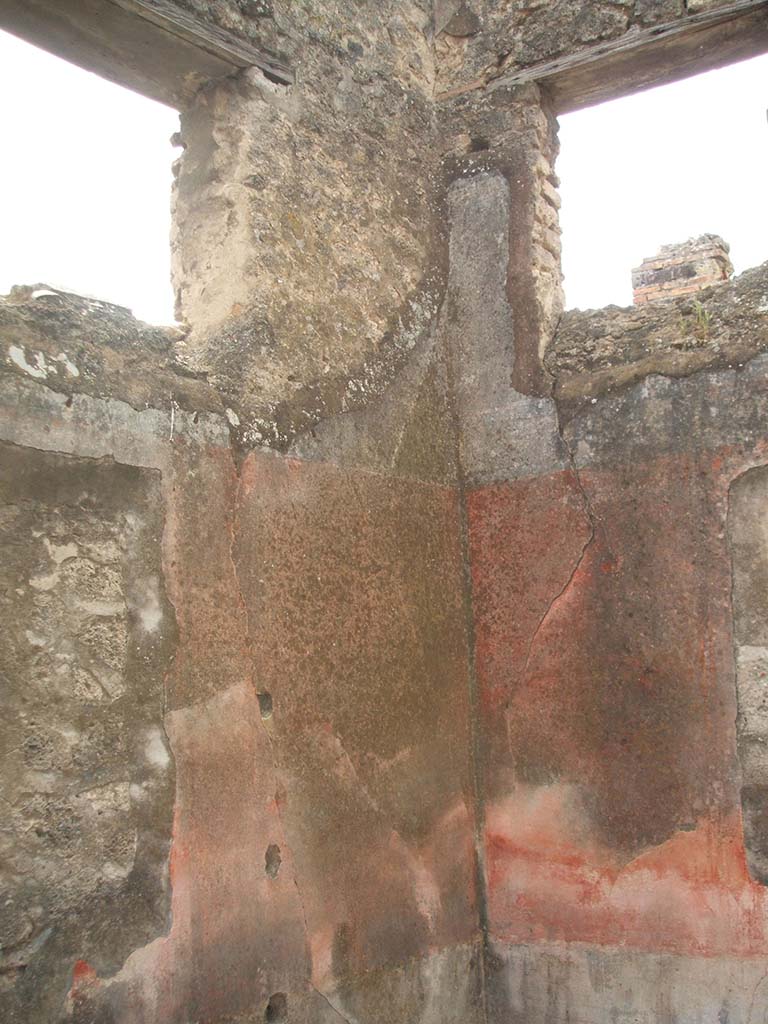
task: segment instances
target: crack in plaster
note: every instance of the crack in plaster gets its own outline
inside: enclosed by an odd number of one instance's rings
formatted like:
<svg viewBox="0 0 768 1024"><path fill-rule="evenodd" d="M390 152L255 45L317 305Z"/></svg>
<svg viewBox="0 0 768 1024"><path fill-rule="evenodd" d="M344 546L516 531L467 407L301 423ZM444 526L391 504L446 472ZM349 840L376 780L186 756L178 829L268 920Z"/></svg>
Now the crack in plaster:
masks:
<svg viewBox="0 0 768 1024"><path fill-rule="evenodd" d="M762 984L768 977L768 969L760 976L753 989L746 1020L747 1024L752 1024L754 1018L753 1014L758 992Z"/></svg>
<svg viewBox="0 0 768 1024"><path fill-rule="evenodd" d="M539 621L530 639L522 674L524 680L527 676L529 666L539 634L545 626L547 621L572 585L585 559L587 552L594 542L596 537L596 528L587 508L585 506L585 511L589 519L590 525L589 535L582 547L575 564L565 583L557 594L553 597Z"/></svg>
<svg viewBox="0 0 768 1024"><path fill-rule="evenodd" d="M356 1018L349 1018L344 1015L325 993L320 990L314 984L310 984L312 989L331 1009L345 1024L358 1024Z"/></svg>
<svg viewBox="0 0 768 1024"><path fill-rule="evenodd" d="M605 527L596 512L589 494L586 489L576 462L575 454L565 437L560 409L555 396L556 377L542 360L542 369L549 380L550 388L550 397L554 406L557 439L581 499L583 512L589 524L589 533L564 584L549 602L534 631L529 642L521 677L526 678L537 641L548 620L571 588L583 564L588 552L595 542L599 531L602 535L608 553L612 562L617 561L610 545ZM562 313L553 329L549 344L552 344L560 328L563 317Z"/></svg>
<svg viewBox="0 0 768 1024"><path fill-rule="evenodd" d="M596 540L598 531L601 531L612 561L614 557L608 542L606 530L596 513L589 495L585 487L575 460L575 454L565 438L560 410L554 396L556 381L555 377L542 360L542 368L550 383L550 397L554 406L557 438L560 446L581 499L583 512L589 524L589 534L583 545L566 581L559 591L549 602L530 639L523 668L522 677L526 678L535 646L540 633L548 620L573 584L583 564L589 550ZM561 314L552 332L551 345L560 327L564 315Z"/></svg>

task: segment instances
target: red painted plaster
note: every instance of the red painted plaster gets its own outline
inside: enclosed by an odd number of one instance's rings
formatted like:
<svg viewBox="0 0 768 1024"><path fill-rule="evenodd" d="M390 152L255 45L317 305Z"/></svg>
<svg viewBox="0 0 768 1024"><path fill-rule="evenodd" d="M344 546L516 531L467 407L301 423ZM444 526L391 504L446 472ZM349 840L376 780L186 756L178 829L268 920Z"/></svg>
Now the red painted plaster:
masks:
<svg viewBox="0 0 768 1024"><path fill-rule="evenodd" d="M747 875L739 812L734 730L735 704L730 625L730 566L725 535L725 494L740 458L721 453L704 459L683 455L618 469L582 472L581 480L591 508L588 512L572 472L490 487L471 493L468 504L479 679L488 747L485 828L491 934L507 941L560 940L695 953L757 955L767 951L765 891Z"/></svg>

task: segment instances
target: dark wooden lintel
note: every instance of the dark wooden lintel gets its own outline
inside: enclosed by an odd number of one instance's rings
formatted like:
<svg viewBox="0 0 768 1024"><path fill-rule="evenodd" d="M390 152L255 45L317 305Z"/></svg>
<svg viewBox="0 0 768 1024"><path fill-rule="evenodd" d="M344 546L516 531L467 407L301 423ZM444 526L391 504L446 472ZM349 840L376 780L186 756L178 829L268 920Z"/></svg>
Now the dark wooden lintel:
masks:
<svg viewBox="0 0 768 1024"><path fill-rule="evenodd" d="M245 67L256 66L289 85L293 80L293 75L287 64L231 33L211 23L204 23L168 0L110 0L116 5L156 25L165 31L234 66Z"/></svg>
<svg viewBox="0 0 768 1024"><path fill-rule="evenodd" d="M484 86L489 90L535 82L547 90L557 113L565 113L713 69L768 52L768 0L735 0L728 5L691 15L668 24L630 31L618 39L604 42L573 54L496 78Z"/></svg>
<svg viewBox="0 0 768 1024"><path fill-rule="evenodd" d="M183 108L202 85L248 67L258 67L279 81L290 84L293 75L284 61L211 24L202 22L168 0L0 0L0 27L87 70L172 106Z"/></svg>
<svg viewBox="0 0 768 1024"><path fill-rule="evenodd" d="M642 28L634 27L616 39L603 41L569 54L514 71L488 74L436 95L439 102L479 90L492 91L536 83L548 94L556 113L562 114L717 68L768 52L768 0L734 0L711 10L689 14L670 23Z"/></svg>

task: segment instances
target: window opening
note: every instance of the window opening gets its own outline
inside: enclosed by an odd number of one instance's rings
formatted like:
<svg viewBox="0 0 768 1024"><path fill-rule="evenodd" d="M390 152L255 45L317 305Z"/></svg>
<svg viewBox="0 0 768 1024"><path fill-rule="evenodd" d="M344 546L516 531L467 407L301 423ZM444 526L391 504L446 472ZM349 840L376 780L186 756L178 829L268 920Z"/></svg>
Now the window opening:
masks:
<svg viewBox="0 0 768 1024"><path fill-rule="evenodd" d="M0 171L0 223L3 229L0 250L0 293L7 293L13 285L43 283L131 308L137 317L153 323L173 323L173 299L170 281L170 192L173 152L170 138L178 129L178 112L83 70L10 35L0 31L0 87L5 98L3 131L4 157Z"/></svg>
<svg viewBox="0 0 768 1024"><path fill-rule="evenodd" d="M556 167L561 181L564 283L567 308L595 308L611 304L630 306L633 301L632 271L655 257L663 246L678 246L690 240L707 249L706 236L720 236L729 246L728 256L737 274L768 259L768 122L768 54L733 65L560 117L561 153ZM707 258L722 262L712 246Z"/></svg>

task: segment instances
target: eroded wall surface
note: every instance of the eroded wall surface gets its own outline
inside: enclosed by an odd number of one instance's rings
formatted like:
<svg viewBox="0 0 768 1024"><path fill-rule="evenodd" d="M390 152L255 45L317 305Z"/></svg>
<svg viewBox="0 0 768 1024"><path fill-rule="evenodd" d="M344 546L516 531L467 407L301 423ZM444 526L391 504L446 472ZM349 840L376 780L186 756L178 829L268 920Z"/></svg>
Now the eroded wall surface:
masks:
<svg viewBox="0 0 768 1024"><path fill-rule="evenodd" d="M184 327L171 331L138 325L125 310L38 285L0 302L0 527L4 545L3 742L7 750L0 1007L11 1024L158 1024L346 1021L350 1024L611 1021L759 1022L768 1013L764 722L767 267L689 299L634 309L562 314L555 122L547 94L535 85L484 87L515 70L704 9L680 4L335 4L179 4L288 61L297 73L290 87L252 70L203 88L183 116L175 198L175 280Z"/></svg>
<svg viewBox="0 0 768 1024"><path fill-rule="evenodd" d="M628 41L642 29L661 26L728 6L729 0L600 0L586 4L569 0L506 0L502 3L484 4L461 0L436 0L434 7L438 94L482 88L507 75L560 58L575 56L595 45L624 39Z"/></svg>
<svg viewBox="0 0 768 1024"><path fill-rule="evenodd" d="M104 460L88 460L3 444L0 450L2 502L3 595L2 668L3 827L2 990L3 1019L55 1019L73 974L85 972L87 963L105 972L117 970L130 952L167 926L169 910L168 858L171 838L174 772L163 720L163 677L169 666L175 635L174 616L163 587L160 554L162 524L157 473Z"/></svg>
<svg viewBox="0 0 768 1024"><path fill-rule="evenodd" d="M640 311L566 312L547 358L556 404L554 441L551 410L542 403L517 438L517 458L470 478L467 507L477 675L482 707L482 769L489 953L488 994L490 1019L550 1021L604 1017L650 1020L759 1020L765 1013L766 896L760 873L764 848L761 639L765 508L759 504L765 449L766 267L702 294L695 309L683 299L649 310L645 336ZM489 220L456 218L452 234L491 235ZM473 184L472 208L479 213L493 180ZM738 699L731 595L735 579ZM515 320L500 294L490 328L501 314ZM716 309L729 310L718 323Z"/></svg>
<svg viewBox="0 0 768 1024"><path fill-rule="evenodd" d="M264 12L233 3L190 5L284 55L296 72L292 87L273 82L254 69L200 91L182 115L180 141L184 149L175 171L173 259L178 311L193 328L177 352L182 363L208 377L239 411L239 428L250 444L268 443L286 447L321 421L364 405L407 360L412 350L430 350L429 334L440 292L439 225L434 202L435 153L431 143L433 60L428 40L429 3L344 3L329 5L281 3Z"/></svg>
<svg viewBox="0 0 768 1024"><path fill-rule="evenodd" d="M399 470L392 469L389 436L380 449L364 423L336 459L286 457L270 451L243 453L210 384L174 374L174 333L144 329L116 308L38 288L3 305L4 528L14 628L4 662L14 685L5 695L14 784L5 796L14 809L4 878L15 887L4 954L5 1020L151 1022L365 1019L378 1021L475 1019L479 981L474 794L470 757L467 622L461 573L460 508L456 489L444 482L447 455L402 426ZM437 432L419 388L394 388L389 423L415 416ZM122 390L120 369L139 355L143 367Z"/></svg>

